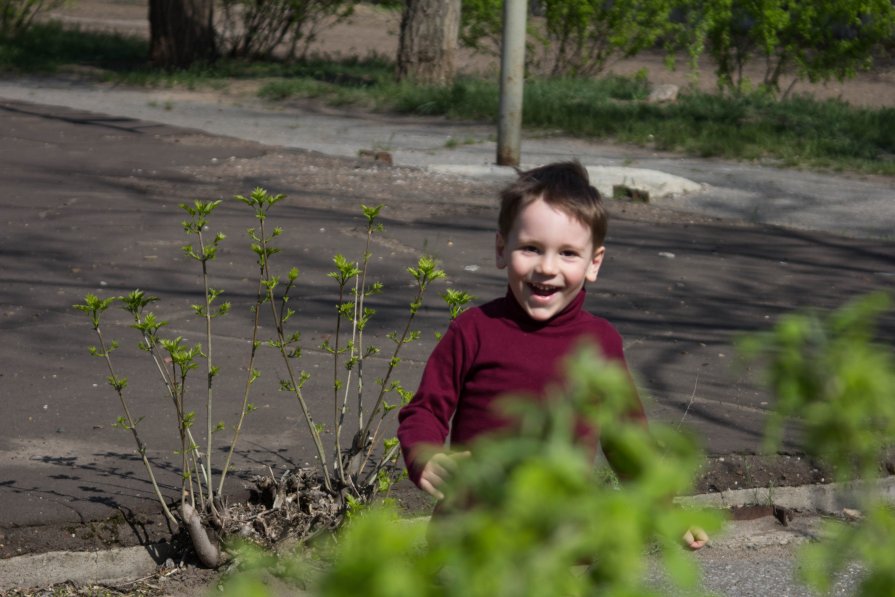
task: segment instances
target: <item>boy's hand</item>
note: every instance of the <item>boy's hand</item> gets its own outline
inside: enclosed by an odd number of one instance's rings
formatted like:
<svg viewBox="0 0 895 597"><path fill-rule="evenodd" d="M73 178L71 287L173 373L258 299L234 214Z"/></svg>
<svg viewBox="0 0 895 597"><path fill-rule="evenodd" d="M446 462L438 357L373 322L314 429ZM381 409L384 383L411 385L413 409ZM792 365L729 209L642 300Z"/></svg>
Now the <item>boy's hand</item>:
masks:
<svg viewBox="0 0 895 597"><path fill-rule="evenodd" d="M683 539L684 543L692 550L698 550L708 543L709 538L706 532L702 529L698 527L692 527L684 534Z"/></svg>
<svg viewBox="0 0 895 597"><path fill-rule="evenodd" d="M425 491L440 501L445 496L438 488L453 475L457 465L456 460L460 458L465 458L470 456L470 452L467 451L451 454L440 452L432 456L425 465L421 474L420 481L420 487Z"/></svg>

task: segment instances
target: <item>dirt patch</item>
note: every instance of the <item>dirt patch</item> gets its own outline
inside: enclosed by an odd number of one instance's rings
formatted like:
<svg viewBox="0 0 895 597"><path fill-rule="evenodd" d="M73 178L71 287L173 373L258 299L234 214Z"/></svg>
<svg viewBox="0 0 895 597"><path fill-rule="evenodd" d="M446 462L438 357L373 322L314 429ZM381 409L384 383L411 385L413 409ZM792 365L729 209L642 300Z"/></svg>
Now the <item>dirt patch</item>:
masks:
<svg viewBox="0 0 895 597"><path fill-rule="evenodd" d="M795 486L832 482L832 474L829 468L802 455L780 454L776 455L730 454L707 459L697 475L694 486L696 493L700 494L742 489Z"/></svg>

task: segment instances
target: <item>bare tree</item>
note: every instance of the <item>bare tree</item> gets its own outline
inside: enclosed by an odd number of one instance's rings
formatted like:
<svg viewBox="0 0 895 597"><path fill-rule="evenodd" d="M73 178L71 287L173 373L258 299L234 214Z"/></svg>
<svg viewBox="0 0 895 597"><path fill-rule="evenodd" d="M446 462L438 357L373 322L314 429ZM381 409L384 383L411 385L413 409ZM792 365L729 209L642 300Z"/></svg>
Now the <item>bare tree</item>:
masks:
<svg viewBox="0 0 895 597"><path fill-rule="evenodd" d="M168 68L184 68L198 62L211 62L216 56L215 34L213 23L213 0L150 0L149 5L150 37L150 47L149 58L151 63L157 66Z"/></svg>
<svg viewBox="0 0 895 597"><path fill-rule="evenodd" d="M461 0L407 0L402 18L397 65L397 75L399 80L410 79L421 83L439 85L447 85L452 82L455 74L455 61L458 45L461 11Z"/></svg>

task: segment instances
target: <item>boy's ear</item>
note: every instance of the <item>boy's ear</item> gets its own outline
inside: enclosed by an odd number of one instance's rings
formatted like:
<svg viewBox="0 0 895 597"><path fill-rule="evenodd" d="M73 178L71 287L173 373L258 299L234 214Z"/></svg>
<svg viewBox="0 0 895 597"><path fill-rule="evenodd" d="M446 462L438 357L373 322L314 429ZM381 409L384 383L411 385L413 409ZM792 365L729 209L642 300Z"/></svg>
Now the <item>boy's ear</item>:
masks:
<svg viewBox="0 0 895 597"><path fill-rule="evenodd" d="M596 249L592 259L588 266L586 274L586 279L591 282L595 282L598 276L599 270L605 255L605 247L601 246Z"/></svg>
<svg viewBox="0 0 895 597"><path fill-rule="evenodd" d="M506 244L499 231L496 235L495 251L496 257L496 267L499 269L505 269L507 266L507 262L505 254Z"/></svg>

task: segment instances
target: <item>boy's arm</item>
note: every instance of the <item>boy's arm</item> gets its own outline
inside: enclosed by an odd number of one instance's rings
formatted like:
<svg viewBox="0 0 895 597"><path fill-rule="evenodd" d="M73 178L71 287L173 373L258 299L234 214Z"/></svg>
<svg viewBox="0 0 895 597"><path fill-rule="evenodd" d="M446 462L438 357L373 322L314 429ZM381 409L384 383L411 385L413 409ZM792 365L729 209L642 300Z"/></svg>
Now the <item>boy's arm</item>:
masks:
<svg viewBox="0 0 895 597"><path fill-rule="evenodd" d="M636 464L609 440L607 434L600 433L600 444L607 461L621 481L633 478L637 473ZM648 420L634 380L629 373L628 377L632 399L629 409L624 413L624 419L626 423L638 425L648 430Z"/></svg>
<svg viewBox="0 0 895 597"><path fill-rule="evenodd" d="M465 373L467 347L464 346L463 335L459 328L458 322L454 321L434 349L427 362L417 391L412 400L398 412L399 425L397 433L410 479L420 488L426 490L420 483L425 466L435 454L444 453L444 445L449 433L451 420L456 410Z"/></svg>
<svg viewBox="0 0 895 597"><path fill-rule="evenodd" d="M615 449L610 441L606 441L606 435L601 433L601 447L608 462L621 481L631 479L638 474L637 466L633 459L626 457L621 450ZM626 422L642 425L645 429L648 428L648 420L634 380L629 374L629 381L633 398L630 409L625 413ZM690 527L682 537L683 544L693 551L701 549L709 542L709 537L705 530L699 527Z"/></svg>
<svg viewBox="0 0 895 597"><path fill-rule="evenodd" d="M622 415L625 421L648 427L646 414L636 386L627 365L622 337L612 324L601 318L595 317L590 321L585 340L597 346L604 362L620 367L627 373L628 388L631 399L628 407ZM581 442L596 455L599 445L612 469L623 480L629 479L636 475L634 465L608 437L592 421L580 420L575 432ZM590 398L599 409L600 397L595 395Z"/></svg>

